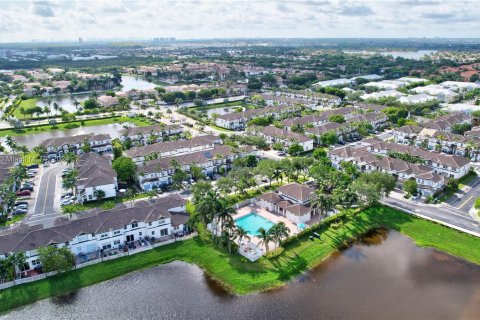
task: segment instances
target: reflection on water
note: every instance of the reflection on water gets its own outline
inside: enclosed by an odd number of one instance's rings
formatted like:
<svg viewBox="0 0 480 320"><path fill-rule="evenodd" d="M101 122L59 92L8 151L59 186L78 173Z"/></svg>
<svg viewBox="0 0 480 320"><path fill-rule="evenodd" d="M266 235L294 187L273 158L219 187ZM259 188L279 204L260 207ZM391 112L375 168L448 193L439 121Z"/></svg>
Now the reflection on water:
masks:
<svg viewBox="0 0 480 320"><path fill-rule="evenodd" d="M63 137L77 135L94 133L95 134L108 134L114 139L119 137L120 135L119 131L124 129L124 126L134 126L130 123L113 123L115 124L110 124L95 126L89 126L66 130L56 130L40 133L35 133L35 131L31 131L32 134L14 137L18 144L27 146L30 149L38 145L45 140L51 138ZM5 137L0 137L0 143L5 146Z"/></svg>
<svg viewBox="0 0 480 320"><path fill-rule="evenodd" d="M45 300L7 314L3 319L204 319L410 319L478 319L480 295L480 267L431 249L416 247L410 239L396 232L380 230L370 234L347 249L334 255L327 261L281 288L263 293L240 296L230 295L219 285L209 278L196 266L181 262L175 262L132 274L87 288L82 289L66 298Z"/></svg>
<svg viewBox="0 0 480 320"><path fill-rule="evenodd" d="M75 94L77 95L57 96L53 96L49 98L39 99L35 105L43 107L49 105L48 103L50 100L50 106L52 113L55 113L54 103L57 103L59 107L63 108L63 110L70 112L76 112L77 110L74 104L75 100L79 102L83 102L89 98L89 94Z"/></svg>
<svg viewBox="0 0 480 320"><path fill-rule="evenodd" d="M125 92L134 89L141 90L145 90L155 88L156 86L155 84L147 81L140 77L129 76L123 75L121 85L122 83L122 91Z"/></svg>

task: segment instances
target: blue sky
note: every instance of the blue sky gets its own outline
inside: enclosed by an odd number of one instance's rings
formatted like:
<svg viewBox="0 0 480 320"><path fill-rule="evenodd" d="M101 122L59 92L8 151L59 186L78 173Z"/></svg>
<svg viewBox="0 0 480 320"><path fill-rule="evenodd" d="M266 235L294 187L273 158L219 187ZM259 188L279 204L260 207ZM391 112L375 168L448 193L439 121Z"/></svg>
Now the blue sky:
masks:
<svg viewBox="0 0 480 320"><path fill-rule="evenodd" d="M164 37L192 38L233 37L313 37L317 38L332 37L480 37L480 1L425 0L329 1L323 0L299 1L251 1L247 0L225 1L216 0L164 1L143 0L133 1L59 1L6 1L0 0L0 42L15 42L35 40L53 40L76 39L81 36L85 39L100 38L141 38Z"/></svg>

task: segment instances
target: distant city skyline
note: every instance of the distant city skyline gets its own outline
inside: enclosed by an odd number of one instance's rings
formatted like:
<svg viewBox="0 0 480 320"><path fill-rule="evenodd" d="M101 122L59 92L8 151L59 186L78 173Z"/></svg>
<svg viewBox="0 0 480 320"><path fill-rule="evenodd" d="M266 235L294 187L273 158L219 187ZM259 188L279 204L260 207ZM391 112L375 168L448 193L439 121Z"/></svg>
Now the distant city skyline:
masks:
<svg viewBox="0 0 480 320"><path fill-rule="evenodd" d="M236 38L404 38L410 37L475 38L480 37L480 20L477 15L480 10L480 1L412 0L356 1L220 1L148 1L144 0L132 1L57 1L0 1L0 42L59 41L65 40L76 41L82 36L84 42L93 39L148 39L166 37L174 37L178 39Z"/></svg>

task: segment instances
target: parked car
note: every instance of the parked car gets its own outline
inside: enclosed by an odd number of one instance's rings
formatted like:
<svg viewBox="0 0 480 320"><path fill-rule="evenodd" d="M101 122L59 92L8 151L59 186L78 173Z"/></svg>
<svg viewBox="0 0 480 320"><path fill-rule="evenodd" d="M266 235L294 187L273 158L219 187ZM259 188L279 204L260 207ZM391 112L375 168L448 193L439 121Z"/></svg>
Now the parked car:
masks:
<svg viewBox="0 0 480 320"><path fill-rule="evenodd" d="M25 205L24 204L28 206L28 202L26 201L16 201L15 204L15 206L21 205Z"/></svg>
<svg viewBox="0 0 480 320"><path fill-rule="evenodd" d="M61 205L70 205L74 203L74 200L72 199L65 199L61 201Z"/></svg>
<svg viewBox="0 0 480 320"><path fill-rule="evenodd" d="M21 205L14 206L16 207L14 208L15 210L19 209L28 210L28 205L23 204Z"/></svg>
<svg viewBox="0 0 480 320"><path fill-rule="evenodd" d="M25 185L23 185L20 189L19 191L27 191L27 190L31 192L33 192L34 189L33 186Z"/></svg>
<svg viewBox="0 0 480 320"><path fill-rule="evenodd" d="M39 165L37 164L33 164L28 166L27 165L27 169L38 169L39 167Z"/></svg>
<svg viewBox="0 0 480 320"><path fill-rule="evenodd" d="M279 151L278 154L278 156L284 156L287 154L283 151Z"/></svg>
<svg viewBox="0 0 480 320"><path fill-rule="evenodd" d="M29 173L33 173L34 174L38 173L38 170L34 169L28 169L27 172Z"/></svg>
<svg viewBox="0 0 480 320"><path fill-rule="evenodd" d="M62 193L61 198L69 197L73 196L73 193L72 192L68 192L63 194Z"/></svg>
<svg viewBox="0 0 480 320"><path fill-rule="evenodd" d="M31 194L32 193L28 190L21 190L17 192L16 195L19 196L30 196Z"/></svg>
<svg viewBox="0 0 480 320"><path fill-rule="evenodd" d="M25 214L29 211L25 209L15 209L12 213L12 215L23 214Z"/></svg>
<svg viewBox="0 0 480 320"><path fill-rule="evenodd" d="M57 162L55 159L50 159L50 163L53 164Z"/></svg>
<svg viewBox="0 0 480 320"><path fill-rule="evenodd" d="M422 194L418 193L412 196L413 201L414 200L416 200L420 198L422 196L420 195Z"/></svg>
<svg viewBox="0 0 480 320"><path fill-rule="evenodd" d="M36 176L32 173L28 172L27 175L28 178L33 178Z"/></svg>

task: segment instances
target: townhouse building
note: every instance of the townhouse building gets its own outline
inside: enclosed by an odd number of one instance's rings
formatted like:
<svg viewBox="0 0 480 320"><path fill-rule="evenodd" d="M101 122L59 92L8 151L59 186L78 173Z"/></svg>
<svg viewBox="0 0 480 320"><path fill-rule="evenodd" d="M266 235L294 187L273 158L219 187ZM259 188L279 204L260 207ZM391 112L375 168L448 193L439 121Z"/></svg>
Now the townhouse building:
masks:
<svg viewBox="0 0 480 320"><path fill-rule="evenodd" d="M11 229L0 231L0 257L4 258L13 252L24 252L26 256L25 272L42 266L38 254L38 249L45 246L68 247L76 257L77 262L83 262L101 257L110 253L121 250L128 251L128 245L142 246L151 244L153 242L170 239L176 234L183 232L189 215L185 212L185 201L179 195L170 195L165 197L147 201L137 201L132 204L120 204L109 210L104 210L97 208L74 215L72 219L64 218L58 219L54 225L45 228L41 225Z"/></svg>
<svg viewBox="0 0 480 320"><path fill-rule="evenodd" d="M310 125L317 126L329 122L329 118L334 115L342 115L345 119L349 119L353 117L358 114L358 110L353 107L342 107L340 108L336 108L324 111L318 114L309 115L295 118L284 119L281 123L286 129L290 130L292 126L297 125L303 126Z"/></svg>
<svg viewBox="0 0 480 320"><path fill-rule="evenodd" d="M103 199L115 197L118 189L117 175L116 171L111 167L111 158L93 153L87 153L81 155L78 160L76 166L78 173L77 186L79 199L81 202L86 201L98 200L98 194L97 190L102 190L104 194Z"/></svg>
<svg viewBox="0 0 480 320"><path fill-rule="evenodd" d="M370 112L370 113L359 114L352 117L348 118L348 123L366 123L370 125L371 125L374 130L381 130L387 127L388 123L388 117L383 113Z"/></svg>
<svg viewBox="0 0 480 320"><path fill-rule="evenodd" d="M216 145L211 149L165 158L161 158L148 161L143 166L139 167L137 175L137 180L141 188L146 191L167 186L173 184L173 176L177 165L184 171L190 175L192 166L198 166L202 171L202 173L210 177L222 170L229 170L234 160L238 158L252 153L253 150L249 147L243 148L238 152L234 152L231 147L220 145Z"/></svg>
<svg viewBox="0 0 480 320"><path fill-rule="evenodd" d="M255 109L248 109L244 111L240 112L229 113L222 115L218 116L215 120L215 124L220 127L232 130L241 130L245 128L248 121L254 118L259 117L272 116L277 119L281 116L288 113L298 112L301 108L295 105L291 105L285 106L281 105L279 106L267 107Z"/></svg>
<svg viewBox="0 0 480 320"><path fill-rule="evenodd" d="M317 126L308 128L305 128L305 135L309 136L313 136L319 139L323 135L329 132L333 132L337 137L338 141L346 141L357 140L361 137L355 127L345 123L328 122Z"/></svg>
<svg viewBox="0 0 480 320"><path fill-rule="evenodd" d="M168 141L160 142L144 146L131 148L130 150L125 151L125 155L133 159L133 160L138 166L142 166L145 161L163 157L170 157L205 150L209 150L214 148L216 144L220 144L221 140L218 136L210 135L205 135L203 136L197 136L188 140Z"/></svg>
<svg viewBox="0 0 480 320"><path fill-rule="evenodd" d="M416 164L386 156L379 156L369 151L365 146L346 146L344 147L336 148L328 151L328 156L332 163L332 166L337 169L341 169L341 163L345 161L353 163L361 172L381 171L392 175L397 178L397 181L400 187L406 180L411 179L416 181L418 190L422 196L429 196L438 193L445 187L446 181L445 177L437 173L431 168L421 164Z"/></svg>
<svg viewBox="0 0 480 320"><path fill-rule="evenodd" d="M420 163L430 168L435 172L447 178L452 178L459 179L469 172L471 165L469 159L461 156L445 154L426 150L415 146L397 144L395 143L390 143L378 140L368 140L363 142L365 142L367 151L376 154L386 156L394 154L398 155L400 154L407 155L416 159Z"/></svg>
<svg viewBox="0 0 480 320"><path fill-rule="evenodd" d="M128 140L130 140L134 146L145 146L145 145L163 141L170 136L183 134L184 130L181 125L174 124L170 125L157 124L159 125L155 125L140 127L132 127L124 129L120 131L120 138L119 138L122 143Z"/></svg>
<svg viewBox="0 0 480 320"><path fill-rule="evenodd" d="M79 155L84 153L85 148L83 147L88 146L93 152L100 153L110 152L113 150L110 135L106 134L86 134L82 135L78 135L55 138L48 138L39 145L46 149L46 153L42 156L49 160L51 159L60 160L66 152L73 152Z"/></svg>
<svg viewBox="0 0 480 320"><path fill-rule="evenodd" d="M265 126L267 127L260 128L257 132L257 134L265 138L267 143L271 144L278 143L282 143L286 149L292 145L297 144L303 147L303 151L308 151L313 150L314 146L314 141L312 138L302 134L297 133L287 130L278 128L274 126Z"/></svg>

